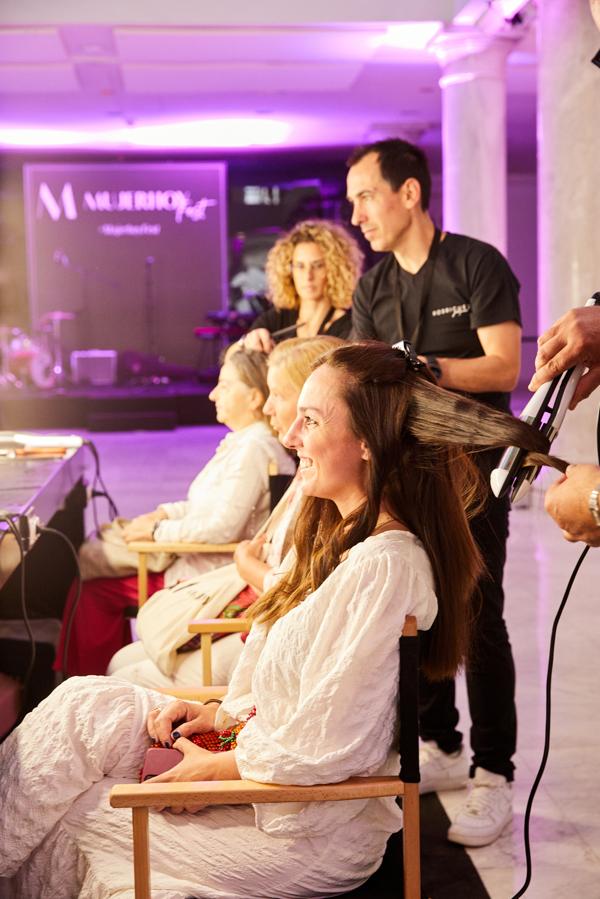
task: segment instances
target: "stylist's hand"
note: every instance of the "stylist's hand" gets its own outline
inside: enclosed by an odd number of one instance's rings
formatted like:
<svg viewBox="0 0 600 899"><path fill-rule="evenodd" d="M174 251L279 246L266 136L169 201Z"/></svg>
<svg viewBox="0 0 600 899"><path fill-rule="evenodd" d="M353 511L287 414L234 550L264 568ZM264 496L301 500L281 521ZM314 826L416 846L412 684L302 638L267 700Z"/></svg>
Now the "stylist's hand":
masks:
<svg viewBox="0 0 600 899"><path fill-rule="evenodd" d="M585 365L589 370L579 381L570 405L572 409L592 392L600 383L600 307L579 307L569 311L538 338L538 350L535 361L536 372L529 385L530 390L535 391L544 383L573 366L579 364Z"/></svg>
<svg viewBox="0 0 600 899"><path fill-rule="evenodd" d="M167 748L171 748L173 741L181 737L186 737L194 733L202 733L214 730L215 719L218 708L217 703L204 704L200 702L195 702L180 700L174 700L166 705L161 709L153 709L149 714L147 720L147 730L150 737ZM176 724L176 732L173 732Z"/></svg>
<svg viewBox="0 0 600 899"><path fill-rule="evenodd" d="M242 340L244 348L248 350L258 351L267 354L271 352L275 345L270 332L264 328L257 328L245 334Z"/></svg>
<svg viewBox="0 0 600 899"><path fill-rule="evenodd" d="M595 523L588 502L591 491L600 485L600 466L588 464L570 465L565 474L547 490L545 498L545 509L562 529L565 539L571 542L581 541L595 547L600 546L600 528Z"/></svg>

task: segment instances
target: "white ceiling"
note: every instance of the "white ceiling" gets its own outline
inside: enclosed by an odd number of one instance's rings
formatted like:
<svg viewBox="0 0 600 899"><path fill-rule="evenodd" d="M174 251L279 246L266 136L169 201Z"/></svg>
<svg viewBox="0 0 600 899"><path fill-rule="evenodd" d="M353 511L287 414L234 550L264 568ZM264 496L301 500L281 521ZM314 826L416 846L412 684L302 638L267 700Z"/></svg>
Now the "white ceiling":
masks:
<svg viewBox="0 0 600 899"><path fill-rule="evenodd" d="M251 120L237 129L241 143L261 145L261 125L275 120L287 132L264 140L294 146L349 145L390 133L402 133L431 145L440 144L441 124L440 69L431 49L406 47L414 38L415 17L456 29L456 15L470 16L479 30L490 26L487 1L422 0L418 5L404 0L328 0L325 4L307 0L294 24L286 24L280 10L278 24L263 24L274 0L260 1L252 23L241 24L246 7L236 0L226 2L228 21L214 3L173 0L158 14L154 0L128 4L105 0L99 14L96 3L53 0L50 24L47 0L4 0L0 9L0 146L135 146L139 128L140 145L210 146L206 128L200 138L184 125L207 119L237 118ZM536 87L535 16L529 4L524 24L499 25L514 41L507 72L509 146L519 149L535 142L535 99ZM369 12L370 22L348 20L360 10ZM213 145L227 147L227 139L216 137ZM337 16L335 21L319 21L324 14ZM143 131L161 125L164 131ZM391 43L390 25L396 29Z"/></svg>

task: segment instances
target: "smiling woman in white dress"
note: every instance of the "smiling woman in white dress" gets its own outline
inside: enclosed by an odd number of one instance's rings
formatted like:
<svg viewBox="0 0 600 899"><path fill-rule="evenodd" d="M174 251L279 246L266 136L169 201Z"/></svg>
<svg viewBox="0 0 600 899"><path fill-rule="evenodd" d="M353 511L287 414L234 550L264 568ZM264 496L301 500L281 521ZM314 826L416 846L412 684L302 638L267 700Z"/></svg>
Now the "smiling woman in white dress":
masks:
<svg viewBox="0 0 600 899"><path fill-rule="evenodd" d="M520 445L529 450L545 451L544 439L521 422L437 388L415 358L381 344L343 346L326 355L304 385L287 443L298 452L305 501L295 536L296 559L288 573L252 607L253 626L222 706L184 702L109 678L73 678L60 687L1 745L0 871L11 899L36 896L93 899L133 897L129 812L110 810L106 797L112 783L136 780L150 737L174 744L184 753L181 763L156 779L163 781L250 778L265 782L312 784L342 780L350 776L398 772L398 758L394 748L399 637L406 614L416 615L420 629L432 628L421 663L432 678L453 674L466 648L469 596L480 570L480 561L468 527L466 509L477 498L473 468L459 445ZM358 886L379 866L389 834L401 827L401 813L392 799L370 799L350 802L214 808L191 814L153 813L153 895L162 899L286 899L337 894ZM243 720L253 705L257 711L240 733L236 750L214 754L193 744L186 735Z"/></svg>

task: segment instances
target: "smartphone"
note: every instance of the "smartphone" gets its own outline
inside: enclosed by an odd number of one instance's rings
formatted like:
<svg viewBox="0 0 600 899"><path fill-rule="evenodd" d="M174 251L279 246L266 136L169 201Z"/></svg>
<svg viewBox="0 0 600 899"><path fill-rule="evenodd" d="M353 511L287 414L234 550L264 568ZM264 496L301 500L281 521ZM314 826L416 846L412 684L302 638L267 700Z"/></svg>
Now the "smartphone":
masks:
<svg viewBox="0 0 600 899"><path fill-rule="evenodd" d="M166 771L178 764L183 758L183 754L178 750L171 748L157 748L149 748L146 752L145 758L140 780L143 782L149 778L153 777Z"/></svg>

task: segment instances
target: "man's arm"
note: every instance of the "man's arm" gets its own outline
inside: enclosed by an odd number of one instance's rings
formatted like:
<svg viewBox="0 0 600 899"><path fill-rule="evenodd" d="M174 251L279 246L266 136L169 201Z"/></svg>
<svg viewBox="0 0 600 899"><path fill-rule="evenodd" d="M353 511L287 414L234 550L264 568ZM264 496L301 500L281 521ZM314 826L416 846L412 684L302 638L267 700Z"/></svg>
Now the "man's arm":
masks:
<svg viewBox="0 0 600 899"><path fill-rule="evenodd" d="M547 490L545 500L545 509L561 528L566 539L572 542L582 541L593 546L600 546L600 527L596 522L589 506L590 494L600 486L600 467L595 464L570 465L565 474Z"/></svg>
<svg viewBox="0 0 600 899"><path fill-rule="evenodd" d="M578 402L588 396L600 383L600 307L579 307L569 311L538 338L538 351L535 362L536 372L529 385L530 390L535 391L544 383L576 364L583 364L590 369L579 381L570 407L574 409Z"/></svg>
<svg viewBox="0 0 600 899"><path fill-rule="evenodd" d="M518 380L520 369L521 326L512 320L495 325L478 328L477 334L484 352L483 356L470 359L450 358L438 357L442 373L439 383L443 387L475 393L498 392L509 392L515 387Z"/></svg>

